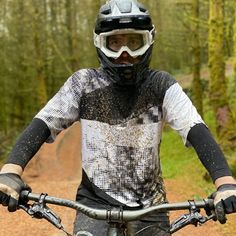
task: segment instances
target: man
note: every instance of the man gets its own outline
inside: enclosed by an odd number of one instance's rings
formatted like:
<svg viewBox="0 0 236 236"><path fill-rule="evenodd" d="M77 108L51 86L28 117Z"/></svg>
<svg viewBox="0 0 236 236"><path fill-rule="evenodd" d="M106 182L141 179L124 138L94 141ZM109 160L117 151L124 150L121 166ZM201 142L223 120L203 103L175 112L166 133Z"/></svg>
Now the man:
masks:
<svg viewBox="0 0 236 236"><path fill-rule="evenodd" d="M159 151L162 129L165 122L178 131L186 146L193 145L200 159L210 174L217 189L215 200L216 211L218 220L222 223L226 222L225 213L231 213L236 211L236 185L223 154L214 140L206 126L189 99L180 86L168 73L150 69L149 66L155 34L155 30L148 12L143 5L134 0L111 0L101 7L97 19L94 32L94 41L102 68L96 69L83 69L76 72L70 77L58 92L35 117L18 140L7 162L2 168L0 178L0 200L3 204L8 206L9 211L15 211L20 191L27 187L20 177L26 165L46 140L50 137L54 139L58 133L79 120L81 124L82 136L83 177L77 193L76 199L82 203L94 208L110 208L116 206L121 206L125 209L138 209L165 202L166 196L160 166ZM169 218L167 212L158 212L128 226L139 235L168 235ZM78 212L74 227L74 233L78 235L105 235L105 222L90 219Z"/></svg>

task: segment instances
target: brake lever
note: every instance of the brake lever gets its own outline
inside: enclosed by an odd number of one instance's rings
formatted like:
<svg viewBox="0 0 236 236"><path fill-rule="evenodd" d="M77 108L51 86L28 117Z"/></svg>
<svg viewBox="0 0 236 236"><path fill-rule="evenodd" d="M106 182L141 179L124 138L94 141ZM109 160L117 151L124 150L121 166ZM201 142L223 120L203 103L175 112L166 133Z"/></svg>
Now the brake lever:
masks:
<svg viewBox="0 0 236 236"><path fill-rule="evenodd" d="M199 225L201 225L205 223L210 220L215 218L215 214L212 214L208 216L204 216L200 214L200 209L196 208L194 201L189 201L190 205L189 213L188 214L184 214L172 223L169 232L172 233L173 233L177 231L186 226L191 224L197 227Z"/></svg>
<svg viewBox="0 0 236 236"><path fill-rule="evenodd" d="M41 219L45 219L52 224L57 228L61 230L69 236L73 236L66 231L61 223L61 221L60 217L55 214L45 203L44 200L47 195L48 194L41 194L38 202L34 202L32 205L25 203L27 204L19 204L18 208L22 209L33 218Z"/></svg>

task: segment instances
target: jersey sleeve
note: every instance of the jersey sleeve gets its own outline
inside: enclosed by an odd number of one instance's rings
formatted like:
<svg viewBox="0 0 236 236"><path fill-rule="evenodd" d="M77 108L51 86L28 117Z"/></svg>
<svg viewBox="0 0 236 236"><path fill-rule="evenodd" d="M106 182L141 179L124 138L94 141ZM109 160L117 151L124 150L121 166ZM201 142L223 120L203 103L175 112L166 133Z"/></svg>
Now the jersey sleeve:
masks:
<svg viewBox="0 0 236 236"><path fill-rule="evenodd" d="M44 121L47 125L50 130L51 134L50 139L54 140L57 134L71 125L76 121L79 120L79 107L80 101L83 91L83 85L80 80L84 73L76 73L71 76L54 96L45 106L35 117Z"/></svg>
<svg viewBox="0 0 236 236"><path fill-rule="evenodd" d="M183 91L181 86L177 83L176 83L169 87L169 88L166 92L163 102L163 114L165 121L166 122L175 130L179 133L183 140L186 146L190 146L191 144L187 141L187 136L190 130L193 126L197 124L202 123L204 124L204 122L189 98Z"/></svg>

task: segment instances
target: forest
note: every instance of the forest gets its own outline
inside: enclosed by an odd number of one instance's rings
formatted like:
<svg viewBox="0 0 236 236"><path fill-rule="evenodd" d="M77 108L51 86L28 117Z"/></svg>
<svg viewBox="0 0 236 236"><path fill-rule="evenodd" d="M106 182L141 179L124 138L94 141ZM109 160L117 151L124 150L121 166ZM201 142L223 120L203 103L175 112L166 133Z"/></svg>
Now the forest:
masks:
<svg viewBox="0 0 236 236"><path fill-rule="evenodd" d="M93 42L93 29L98 9L106 1L100 0L0 0L0 119L0 159L5 158L17 136L60 87L72 73L81 68L100 67ZM140 0L144 5L148 7L157 31L152 59L151 67L160 70L166 70L182 82L185 75L187 79L182 85L203 117L210 120L213 132L223 149L230 152L235 151L236 145L236 60L236 0Z"/></svg>

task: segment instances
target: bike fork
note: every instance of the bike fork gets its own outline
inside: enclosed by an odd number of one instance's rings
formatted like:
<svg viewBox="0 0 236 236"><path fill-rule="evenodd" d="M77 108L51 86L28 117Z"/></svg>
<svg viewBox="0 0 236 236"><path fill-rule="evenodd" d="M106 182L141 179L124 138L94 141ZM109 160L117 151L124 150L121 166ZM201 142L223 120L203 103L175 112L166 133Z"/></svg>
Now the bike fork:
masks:
<svg viewBox="0 0 236 236"><path fill-rule="evenodd" d="M131 234L128 234L128 230L126 225L121 223L109 223L107 234L107 236L131 236Z"/></svg>

